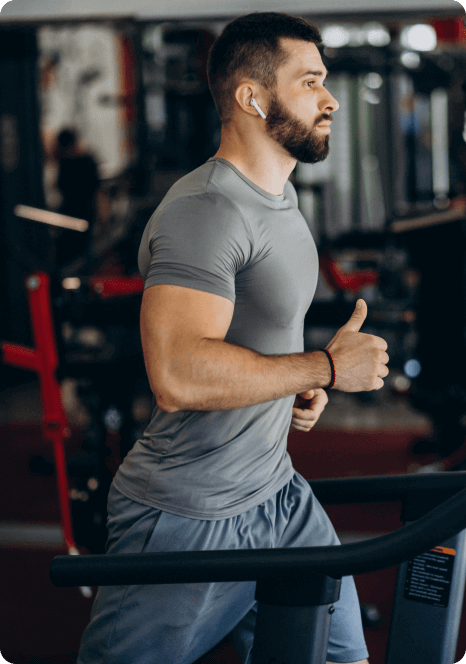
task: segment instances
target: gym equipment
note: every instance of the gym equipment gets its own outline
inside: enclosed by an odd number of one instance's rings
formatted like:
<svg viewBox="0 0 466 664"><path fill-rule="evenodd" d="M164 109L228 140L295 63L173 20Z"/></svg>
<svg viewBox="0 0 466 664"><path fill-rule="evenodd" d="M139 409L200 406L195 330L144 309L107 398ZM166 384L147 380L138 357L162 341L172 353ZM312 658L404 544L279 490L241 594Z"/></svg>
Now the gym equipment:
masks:
<svg viewBox="0 0 466 664"><path fill-rule="evenodd" d="M33 333L35 342L35 348L30 348L17 344L2 342L0 346L3 352L3 361L14 366L36 371L39 377L41 398L43 410L43 435L46 440L50 440L54 446L60 506L65 543L69 553L78 553L73 537L68 499L68 484L63 445L63 438L70 433L67 420L61 403L59 387L55 374L58 363L52 320L51 305L49 291L49 279L47 273L39 273L29 276L26 281Z"/></svg>
<svg viewBox="0 0 466 664"><path fill-rule="evenodd" d="M35 459L38 466L51 474L56 468L61 519L65 545L70 555L79 555L77 544L82 544L91 549L97 546L97 552L103 551L105 545L106 497L113 476L105 466L105 456L109 451L105 433L98 426L91 430L82 446L80 475L82 475L82 491L70 490L63 441L71 435L71 429L61 400L59 380L65 376L75 375L80 372L88 378L103 373L102 363L98 357L100 347L96 348L92 357L88 357L92 349L75 347L67 353L66 343L62 338L59 322L63 315L57 300L52 298L53 287L58 280L56 275L49 276L46 272L38 271L29 275L25 281L29 304L30 319L35 343L35 348L7 342L0 342L0 358L6 364L37 372L39 379L44 439L53 443L54 461ZM102 310L105 302L111 303L115 299L142 293L144 283L140 277L96 276L89 279L86 286L87 308L98 307ZM80 302L72 302L75 318L80 319ZM88 587L82 587L81 591L87 598L93 595ZM111 347L117 355L120 347L115 343ZM136 353L138 348L135 342L129 345ZM122 314L120 302L118 320ZM89 393L89 399L95 397L95 393ZM138 364L133 360L137 370L141 370ZM108 307L105 314L109 323ZM124 360L119 352L120 364ZM73 510L69 510L71 497Z"/></svg>
<svg viewBox="0 0 466 664"><path fill-rule="evenodd" d="M277 549L90 555L73 558L58 556L53 559L50 570L51 581L57 586L158 584L239 581L256 581L257 619L251 664L325 664L333 605L338 600L342 576L366 573L398 565L396 588L385 664L454 664L466 574L466 471L426 475L408 475L334 479L309 481L314 493L322 504L374 502L401 502L404 527L397 531L364 542L338 546Z"/></svg>

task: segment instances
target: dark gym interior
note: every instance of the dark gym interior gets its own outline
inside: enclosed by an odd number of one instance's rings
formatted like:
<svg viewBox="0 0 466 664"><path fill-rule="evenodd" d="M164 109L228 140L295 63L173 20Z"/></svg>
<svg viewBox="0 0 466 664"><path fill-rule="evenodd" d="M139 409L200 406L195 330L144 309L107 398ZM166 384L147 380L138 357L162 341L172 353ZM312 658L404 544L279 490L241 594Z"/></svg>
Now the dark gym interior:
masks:
<svg viewBox="0 0 466 664"><path fill-rule="evenodd" d="M322 57L329 72L327 87L341 105L333 120L329 158L316 165L298 163L290 177L319 254L319 278L315 295L304 322L305 351L324 347L351 315L358 297L367 301L368 315L362 331L387 340L390 372L382 390L356 393L329 392L329 403L311 432L290 432L287 447L296 470L308 480L402 475L432 477L431 488L423 494L430 510L447 497L433 482L466 470L466 28L464 8L452 1L398 3L364 0L305 3L252 2L237 12L233 3L174 1L172 14L138 1L123 9L98 0L79 12L72 3L11 1L0 11L0 344L0 496L0 660L18 664L75 664L82 634L88 622L96 587L56 587L49 574L55 556L103 554L106 540L106 499L113 476L150 421L154 399L146 373L138 325L144 283L138 269L138 247L149 218L175 182L216 154L222 129L207 83L206 68L208 50L227 22L248 11L287 11L316 23L323 37ZM398 565L355 575L370 664L384 664L386 657L397 592ZM343 544L364 542L403 528L405 499L324 505ZM441 658L421 659L429 664L454 664L466 654L466 613L463 609L464 578L462 587L451 587L450 605L456 596L455 625ZM226 638L195 664L240 664L241 658ZM458 535L457 567L466 556L465 543Z"/></svg>

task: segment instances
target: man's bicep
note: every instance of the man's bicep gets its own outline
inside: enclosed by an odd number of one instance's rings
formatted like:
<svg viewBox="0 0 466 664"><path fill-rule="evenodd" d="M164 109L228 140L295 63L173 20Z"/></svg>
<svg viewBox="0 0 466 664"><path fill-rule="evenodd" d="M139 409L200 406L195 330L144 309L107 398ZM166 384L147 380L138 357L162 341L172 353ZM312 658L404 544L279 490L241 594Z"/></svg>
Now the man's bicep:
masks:
<svg viewBox="0 0 466 664"><path fill-rule="evenodd" d="M203 339L224 339L230 326L233 315L234 305L232 301L222 296L185 287L162 284L151 286L145 289L142 300L140 320L141 338L145 364L150 385L160 407L165 410L169 410L173 401L180 392L179 377L182 373L180 364L189 360L190 353L194 353L197 345Z"/></svg>

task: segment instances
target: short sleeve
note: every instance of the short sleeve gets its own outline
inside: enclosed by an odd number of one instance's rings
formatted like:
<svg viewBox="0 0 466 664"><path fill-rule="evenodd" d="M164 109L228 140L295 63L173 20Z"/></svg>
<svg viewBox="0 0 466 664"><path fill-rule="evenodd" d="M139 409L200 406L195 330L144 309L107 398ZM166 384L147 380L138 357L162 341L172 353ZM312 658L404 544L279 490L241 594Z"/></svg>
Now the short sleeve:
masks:
<svg viewBox="0 0 466 664"><path fill-rule="evenodd" d="M146 239L149 263L143 275L145 288L158 284L178 285L217 294L229 299L234 303L236 299L235 286L235 275L248 261L252 253L252 239L250 231L236 207L227 197L216 193L203 193L178 198L156 211L151 219Z"/></svg>

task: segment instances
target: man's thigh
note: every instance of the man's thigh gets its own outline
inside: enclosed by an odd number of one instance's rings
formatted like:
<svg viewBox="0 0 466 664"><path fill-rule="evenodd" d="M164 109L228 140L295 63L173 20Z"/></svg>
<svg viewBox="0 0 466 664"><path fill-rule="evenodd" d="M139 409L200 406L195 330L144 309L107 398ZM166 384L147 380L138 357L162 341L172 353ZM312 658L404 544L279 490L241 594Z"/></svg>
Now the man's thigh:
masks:
<svg viewBox="0 0 466 664"><path fill-rule="evenodd" d="M189 664L205 654L226 636L243 617L254 603L255 584L251 582L223 583L159 584L99 587L92 609L91 620L82 637L78 664L100 664L109 660L114 664L127 664L129 657L133 664L141 664L148 661L148 657L165 664ZM111 489L109 505L109 535L106 553L128 553L207 550L228 548L232 534L230 521L199 521L180 517L135 503Z"/></svg>
<svg viewBox="0 0 466 664"><path fill-rule="evenodd" d="M282 497L276 513L276 533L280 536L274 545L280 548L340 545L340 541L326 512L314 495L307 481L297 472L286 493ZM332 616L327 657L332 662L332 655L337 659L352 662L362 662L366 664L368 653L364 637L359 601L353 577L346 576L342 578L339 600L334 604L335 610Z"/></svg>

